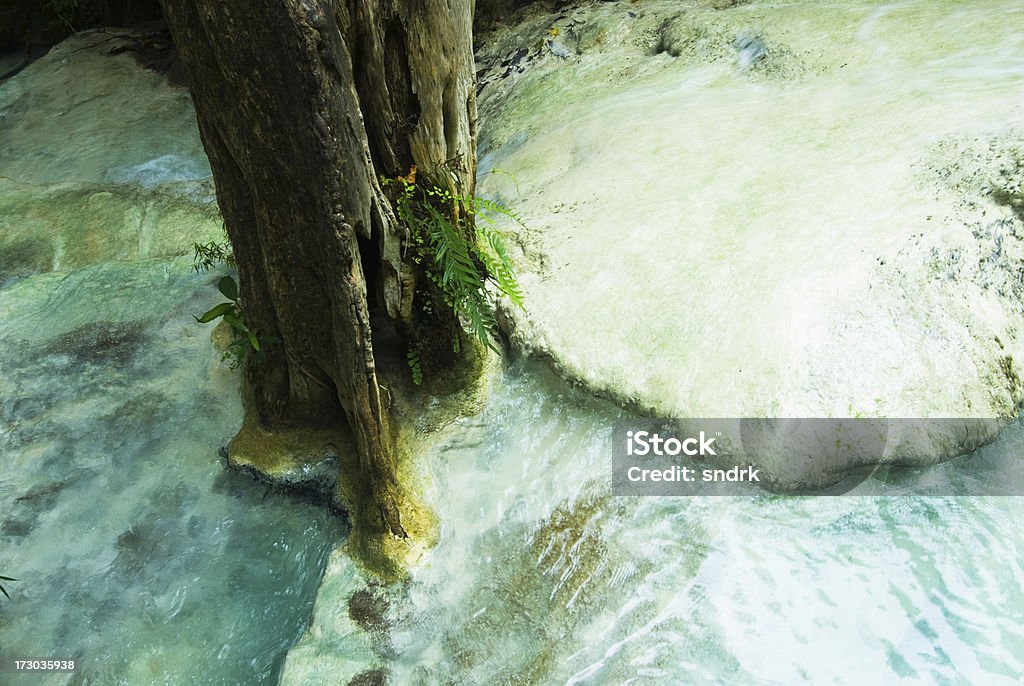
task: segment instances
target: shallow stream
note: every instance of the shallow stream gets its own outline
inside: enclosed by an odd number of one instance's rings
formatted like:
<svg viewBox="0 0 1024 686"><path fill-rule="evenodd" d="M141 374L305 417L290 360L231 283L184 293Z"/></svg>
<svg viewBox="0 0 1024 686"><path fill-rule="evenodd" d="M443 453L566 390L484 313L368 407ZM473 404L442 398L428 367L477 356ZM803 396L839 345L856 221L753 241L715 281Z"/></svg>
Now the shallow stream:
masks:
<svg viewBox="0 0 1024 686"><path fill-rule="evenodd" d="M343 525L321 508L273 494L250 477L226 471L217 452L241 421L236 375L221 367L206 330L190 319L210 298L210 277L192 275L189 260L98 264L68 273L35 275L0 292L0 503L0 573L19 580L5 585L13 597L0 608L0 649L4 658L76 658L83 666L75 675L2 675L2 683L179 684L276 684L281 659L305 628L328 553L342 540Z"/></svg>
<svg viewBox="0 0 1024 686"><path fill-rule="evenodd" d="M509 372L480 418L468 421L435 455L436 502L444 527L444 539L416 575L405 599L393 605L387 655L397 683L435 684L547 683L554 684L885 684L1017 684L1024 673L1024 534L1019 526L1024 498L928 496L613 498L607 492L612 425L622 412L574 391L537 368ZM942 466L904 472L896 481L918 492L954 493L967 488L1021 488L1020 456L1024 453L1024 427L1016 422L991 446ZM872 493L869 480L857 492Z"/></svg>
<svg viewBox="0 0 1024 686"><path fill-rule="evenodd" d="M209 196L208 172L187 107L156 78L138 81L126 58L93 58L85 51L53 67L50 97L23 86L33 67L0 87L0 197L32 230L0 223L0 574L17 577L0 603L0 657L75 657L83 666L76 674L20 677L4 671L0 683L95 684L229 684L298 683L306 653L284 656L306 631L319 587L311 651L328 666L355 648L334 618L351 614L351 600L333 580L352 572L352 562L328 555L344 540L344 524L317 507L274 493L246 476L227 472L216 452L241 424L237 379L192 317L216 303L215 275L192 273L187 243L168 250ZM876 496L869 481L855 497L613 498L609 492L610 430L624 412L556 378L537 363L515 362L502 375L481 416L463 420L420 460L429 476L428 498L442 522L442 536L406 585L387 590L379 619L370 625L368 668L384 668L394 684L1020 684L1024 672L1024 497ZM1024 493L1024 426L1016 422L992 445L948 464L903 474L908 489L946 495L991 486ZM897 80L903 94L953 80L981 87L988 76L1020 81L1024 44L1015 31L987 55L960 54L919 63L921 81ZM906 5L928 18L920 3L883 4L855 3L866 36L880 30L893 60L914 48L887 18ZM981 2L976 17L965 2L965 25L979 31L1003 8L1014 21L1024 18L1021 2ZM834 97L820 101L839 113L865 99L833 80ZM730 140L694 137L687 144L720 154ZM885 124L890 133L914 122L907 112ZM714 87L718 71L713 78L681 84L694 91ZM874 97L895 104L885 77ZM966 106L950 115L956 125L972 118ZM152 109L132 111L133 93ZM857 127L866 146L875 128ZM719 136L743 127L735 117ZM118 240L145 237L122 251ZM743 88L760 94L765 83L753 82Z"/></svg>

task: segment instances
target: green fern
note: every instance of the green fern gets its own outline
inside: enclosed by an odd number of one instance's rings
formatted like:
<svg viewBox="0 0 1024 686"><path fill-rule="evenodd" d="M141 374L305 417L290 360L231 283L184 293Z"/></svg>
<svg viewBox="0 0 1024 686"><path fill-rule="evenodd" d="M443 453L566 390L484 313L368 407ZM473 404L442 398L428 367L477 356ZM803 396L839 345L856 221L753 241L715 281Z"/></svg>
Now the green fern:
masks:
<svg viewBox="0 0 1024 686"><path fill-rule="evenodd" d="M415 177L411 173L409 178L383 179L385 187L400 187L395 207L398 218L409 230L408 246L413 250L412 259L417 265L426 261L426 274L441 291L445 303L461 322L465 331L491 349L496 350L490 336L496 325L494 295L485 287L489 281L501 296L523 309L523 294L496 218L505 217L525 227L519 216L500 203L475 196L460 196L438 187L420 187L410 180ZM456 219L452 219L459 207L466 214ZM458 353L458 340L452 343Z"/></svg>
<svg viewBox="0 0 1024 686"><path fill-rule="evenodd" d="M505 247L503 236L493 228L477 227L478 237L487 248L477 253L503 294L507 296L513 304L523 309L523 295L514 272L510 267L511 262Z"/></svg>

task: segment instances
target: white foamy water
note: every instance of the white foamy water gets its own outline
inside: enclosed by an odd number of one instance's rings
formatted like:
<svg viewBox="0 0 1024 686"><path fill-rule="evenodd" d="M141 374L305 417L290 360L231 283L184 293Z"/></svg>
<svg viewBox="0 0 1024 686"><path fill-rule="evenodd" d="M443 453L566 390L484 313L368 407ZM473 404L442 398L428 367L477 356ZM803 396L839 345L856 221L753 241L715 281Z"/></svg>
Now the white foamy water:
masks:
<svg viewBox="0 0 1024 686"><path fill-rule="evenodd" d="M380 651L381 662L393 671L395 683L436 684L536 683L541 684L820 684L940 683L1015 684L1024 674L1024 536L1017 524L1024 508L1020 497L929 497L917 496L614 498L610 493L611 425L622 412L570 390L537 368L509 372L480 419L469 421L435 453L436 505L444 527L443 539L392 607L388 649ZM958 461L908 474L908 480L924 478L939 492L952 493L988 474L993 488L1012 473L1020 486L1019 460L1024 451L1024 428L1015 423L996 443Z"/></svg>
<svg viewBox="0 0 1024 686"><path fill-rule="evenodd" d="M716 12L703 3L598 3L554 20L579 35L580 53L569 60L537 57L519 74L491 80L480 94L482 193L497 196L520 212L532 231L518 231L526 256L522 283L530 304L525 314L514 312L526 344L550 353L570 377L666 416L994 416L1014 413L1015 402L998 376L999 357L1024 358L1024 342L1013 323L1022 309L1016 266L1024 256L1020 220L995 191L1018 186L1024 175L1024 37L1014 28L1024 16L1019 0L916 2L753 2ZM530 38L510 30L508 51ZM762 43L763 58L748 61Z"/></svg>
<svg viewBox="0 0 1024 686"><path fill-rule="evenodd" d="M481 91L481 170L510 172L484 176L480 187L521 211L532 230L518 233L526 265L526 344L553 355L566 375L672 416L983 416L1015 404L986 365L1019 349L1017 339L1002 352L987 349L1021 311L1019 294L1000 280L1020 268L1019 217L987 196L1020 176L1024 125L1024 3L1014 0L967 3L911 2L751 2L717 13L702 3L604 3L533 19L497 38L495 77ZM889 476L897 491L935 494L887 496L870 480L843 497L616 498L610 494L611 428L624 413L529 366L507 372L483 413L428 456L443 537L405 588L392 591L387 636L374 642L375 662L401 684L1016 684L1024 680L1023 499L955 493L1023 493L1024 429L1014 422L993 445L947 464ZM552 24L572 51L523 58L521 75L500 61L550 34ZM340 641L325 619L319 650ZM327 617L339 598L329 595L318 602Z"/></svg>

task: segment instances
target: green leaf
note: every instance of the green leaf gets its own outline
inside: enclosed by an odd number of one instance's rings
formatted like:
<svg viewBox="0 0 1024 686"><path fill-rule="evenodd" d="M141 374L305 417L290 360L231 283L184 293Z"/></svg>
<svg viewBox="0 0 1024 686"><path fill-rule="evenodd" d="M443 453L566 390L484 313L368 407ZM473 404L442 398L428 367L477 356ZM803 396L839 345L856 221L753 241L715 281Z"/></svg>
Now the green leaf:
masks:
<svg viewBox="0 0 1024 686"><path fill-rule="evenodd" d="M239 319L235 316L230 314L225 314L223 317L226 322L235 329L246 334L250 333L248 327Z"/></svg>
<svg viewBox="0 0 1024 686"><path fill-rule="evenodd" d="M410 369L413 382L416 385L421 385L423 380L422 369L418 352L415 348L410 348L407 352L407 362Z"/></svg>
<svg viewBox="0 0 1024 686"><path fill-rule="evenodd" d="M225 303L221 303L205 313L200 317L196 317L197 322L202 323L208 323L219 317L224 316L226 320L230 313L233 312L235 306L234 303L227 302Z"/></svg>
<svg viewBox="0 0 1024 686"><path fill-rule="evenodd" d="M260 351L260 344L257 337L251 332L247 332L247 336L250 344L253 349L258 352Z"/></svg>
<svg viewBox="0 0 1024 686"><path fill-rule="evenodd" d="M220 279L217 285L218 289L225 297L234 302L237 302L239 296L237 283L235 281L231 276L225 276Z"/></svg>

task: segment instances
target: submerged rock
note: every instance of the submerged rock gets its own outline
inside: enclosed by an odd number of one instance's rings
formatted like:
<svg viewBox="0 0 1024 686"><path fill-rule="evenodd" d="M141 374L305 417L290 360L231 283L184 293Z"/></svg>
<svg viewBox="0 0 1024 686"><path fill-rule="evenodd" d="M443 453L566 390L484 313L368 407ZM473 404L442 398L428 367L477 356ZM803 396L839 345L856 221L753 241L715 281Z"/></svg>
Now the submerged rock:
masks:
<svg viewBox="0 0 1024 686"><path fill-rule="evenodd" d="M192 104L186 90L171 86L164 77L141 68L130 56L110 54L129 41L103 33L83 33L60 44L0 87L0 288L39 272L66 270L96 262L189 254L193 242L207 242L222 237L221 218L215 202L209 167L199 139Z"/></svg>
<svg viewBox="0 0 1024 686"><path fill-rule="evenodd" d="M0 87L0 168L3 176L28 184L77 183L130 183L187 182L209 177L211 172L200 141L193 108L187 89L172 86L165 77L143 68L129 55L116 54L117 48L130 44L131 39L104 32L84 32L61 43Z"/></svg>
<svg viewBox="0 0 1024 686"><path fill-rule="evenodd" d="M1006 2L964 11L960 3L913 2L883 10L860 2L826 14L805 3L769 7L757 2L724 9L655 1L638 7L634 18L618 3L578 8L571 16L580 34L580 55L573 60L537 59L508 78L490 78L480 98L480 193L500 199L523 216L530 230L516 230L527 313L508 308L503 319L516 347L549 360L564 376L636 410L662 417L994 417L935 436L926 431L889 444L882 460L922 464L959 454L991 439L1024 399L1020 377L1024 346L1017 322L1023 309L1024 226L1015 200L1024 174L1024 113L1008 95L1024 87L1024 52L1005 19ZM494 35L477 60L485 67L553 20L536 14ZM783 480L800 485L799 473Z"/></svg>
<svg viewBox="0 0 1024 686"><path fill-rule="evenodd" d="M332 554L319 589L310 628L294 648L289 651L282 671L280 684L347 684L367 673L380 669L383 664L379 642L382 638L366 627L366 618L361 611L363 599L375 597L366 580L344 551L339 549ZM356 611L350 610L354 601L357 607Z"/></svg>

